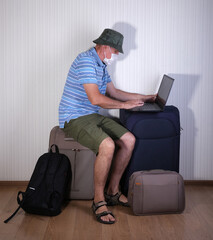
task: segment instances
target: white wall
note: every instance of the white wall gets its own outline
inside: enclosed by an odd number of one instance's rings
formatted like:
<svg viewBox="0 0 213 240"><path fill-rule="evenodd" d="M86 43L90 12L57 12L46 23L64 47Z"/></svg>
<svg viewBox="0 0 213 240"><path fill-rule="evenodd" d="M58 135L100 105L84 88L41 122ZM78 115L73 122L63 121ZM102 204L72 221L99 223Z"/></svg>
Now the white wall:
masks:
<svg viewBox="0 0 213 240"><path fill-rule="evenodd" d="M160 79L165 72L176 78L168 104L176 105L180 109L182 130L181 139L180 170L185 179L213 179L213 166L212 162L213 150L212 141L213 137L212 124L213 108L202 106L204 101L211 104L213 73L212 67L213 59L213 14L213 1L207 0L86 0L0 0L0 109L1 113L0 124L1 128L0 149L0 180L29 180L35 164L39 156L47 151L49 134L52 127L58 124L58 107L66 78L70 65L79 52L86 50L93 45L92 41L100 35L104 28L113 28L123 33L125 37L124 48L125 53L110 70L111 75L116 86L121 89L133 92L154 93L158 88ZM108 114L118 116L118 111L112 110Z"/></svg>

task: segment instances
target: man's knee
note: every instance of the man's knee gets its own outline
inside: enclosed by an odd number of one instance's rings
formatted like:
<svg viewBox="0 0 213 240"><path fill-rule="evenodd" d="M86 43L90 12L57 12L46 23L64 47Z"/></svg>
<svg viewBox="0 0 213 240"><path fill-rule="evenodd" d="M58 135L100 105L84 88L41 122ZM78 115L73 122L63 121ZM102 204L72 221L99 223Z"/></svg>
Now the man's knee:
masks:
<svg viewBox="0 0 213 240"><path fill-rule="evenodd" d="M109 153L113 152L114 153L115 148L115 144L113 140L109 137L108 137L104 139L101 143L99 147L99 152L102 151L108 151Z"/></svg>
<svg viewBox="0 0 213 240"><path fill-rule="evenodd" d="M117 142L120 147L125 147L127 150L132 151L134 149L135 143L136 140L134 135L132 133L128 132L124 134L118 141L119 142Z"/></svg>
<svg viewBox="0 0 213 240"><path fill-rule="evenodd" d="M133 150L135 145L136 140L134 135L132 133L128 132L127 134L126 132L126 142L124 142L128 145L126 146L129 146L130 150Z"/></svg>

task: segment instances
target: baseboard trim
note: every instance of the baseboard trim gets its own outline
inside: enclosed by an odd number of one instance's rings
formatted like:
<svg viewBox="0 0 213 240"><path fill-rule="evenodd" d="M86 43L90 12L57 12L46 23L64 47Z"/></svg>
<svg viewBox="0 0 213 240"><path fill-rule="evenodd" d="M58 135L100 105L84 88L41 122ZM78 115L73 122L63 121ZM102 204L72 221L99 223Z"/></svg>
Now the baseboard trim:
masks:
<svg viewBox="0 0 213 240"><path fill-rule="evenodd" d="M213 185L213 180L185 180L184 183L186 185L209 185L207 186ZM27 186L29 182L30 181L0 181L0 186Z"/></svg>
<svg viewBox="0 0 213 240"><path fill-rule="evenodd" d="M184 180L184 184L187 185L209 185L207 186L213 185L213 180Z"/></svg>
<svg viewBox="0 0 213 240"><path fill-rule="evenodd" d="M29 182L30 181L0 181L0 186L27 186Z"/></svg>

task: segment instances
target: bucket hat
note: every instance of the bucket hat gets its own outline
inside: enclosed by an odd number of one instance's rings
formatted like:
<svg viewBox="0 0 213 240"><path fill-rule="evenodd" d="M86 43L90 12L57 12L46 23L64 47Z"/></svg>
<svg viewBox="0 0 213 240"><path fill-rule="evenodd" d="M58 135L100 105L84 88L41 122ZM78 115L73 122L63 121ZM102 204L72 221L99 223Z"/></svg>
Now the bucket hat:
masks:
<svg viewBox="0 0 213 240"><path fill-rule="evenodd" d="M102 45L107 45L116 49L121 53L123 53L122 44L123 46L123 40L124 38L122 34L114 30L110 29L105 29L100 36L100 37L93 41L94 43Z"/></svg>

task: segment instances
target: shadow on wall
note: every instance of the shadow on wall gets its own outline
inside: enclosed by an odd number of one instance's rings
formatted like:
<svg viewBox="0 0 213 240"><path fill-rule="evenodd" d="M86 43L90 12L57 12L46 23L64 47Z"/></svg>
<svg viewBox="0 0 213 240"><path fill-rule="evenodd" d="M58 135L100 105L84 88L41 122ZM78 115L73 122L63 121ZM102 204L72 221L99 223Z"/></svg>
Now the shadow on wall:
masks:
<svg viewBox="0 0 213 240"><path fill-rule="evenodd" d="M119 54L117 62L118 61L122 61L130 54L131 50L133 50L137 49L137 46L135 42L136 30L137 29L128 23L122 22L116 22L111 28L123 34L124 38L123 44L123 48L124 54ZM112 62L114 63L108 67L108 71L115 86L116 86L116 76L115 78L116 72L116 67L117 63L116 62ZM117 110L111 110L101 109L101 114L105 115L106 116L111 116L110 112L113 111L119 111Z"/></svg>
<svg viewBox="0 0 213 240"><path fill-rule="evenodd" d="M130 54L131 50L135 50L137 47L135 41L136 30L133 26L128 23L118 22L113 25L112 28L113 29L123 34L124 38L123 44L123 48L124 54L119 53L118 61L122 61ZM115 63L111 65L109 70L111 77L115 82L116 80L115 78L114 80L116 69L116 61Z"/></svg>
<svg viewBox="0 0 213 240"><path fill-rule="evenodd" d="M181 142L180 147L181 145L180 154L180 173L184 172L184 175L187 176L188 180L194 180L194 170L195 164L194 160L195 150L195 140L197 133L198 129L196 128L195 119L195 115L194 111L190 107L190 103L195 93L196 88L200 79L200 75L180 74L169 73L168 75L175 79L174 85L172 89L171 94L169 98L169 102L178 107L180 111L180 115L181 127L184 129L181 133Z"/></svg>

